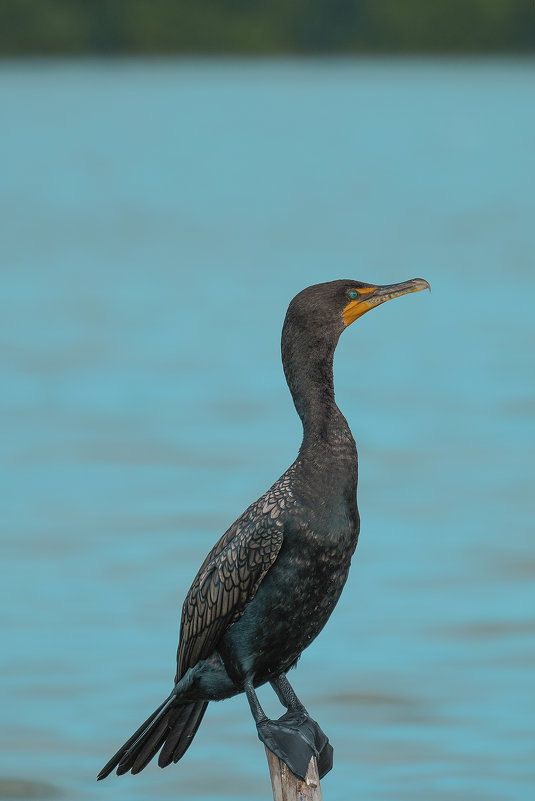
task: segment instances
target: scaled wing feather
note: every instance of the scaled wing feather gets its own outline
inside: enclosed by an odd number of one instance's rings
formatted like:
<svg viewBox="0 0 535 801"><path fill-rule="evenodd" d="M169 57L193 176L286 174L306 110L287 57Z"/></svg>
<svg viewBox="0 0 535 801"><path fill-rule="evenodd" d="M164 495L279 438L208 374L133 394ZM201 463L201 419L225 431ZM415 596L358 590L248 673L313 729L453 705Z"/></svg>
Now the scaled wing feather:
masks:
<svg viewBox="0 0 535 801"><path fill-rule="evenodd" d="M263 577L275 561L280 549L283 537L280 528L268 531L247 526L230 537L228 532L219 542L225 546L219 549L214 548L195 579L183 605L179 646L177 680L181 678L190 667L210 655L228 627L240 617L246 606L253 598Z"/></svg>

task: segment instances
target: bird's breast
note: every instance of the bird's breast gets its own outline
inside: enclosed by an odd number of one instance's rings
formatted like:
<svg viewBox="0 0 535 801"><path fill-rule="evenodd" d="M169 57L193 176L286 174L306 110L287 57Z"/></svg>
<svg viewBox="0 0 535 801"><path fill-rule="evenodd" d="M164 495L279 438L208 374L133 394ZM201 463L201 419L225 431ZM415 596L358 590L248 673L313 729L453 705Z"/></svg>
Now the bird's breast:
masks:
<svg viewBox="0 0 535 801"><path fill-rule="evenodd" d="M248 605L239 621L231 626L224 638L223 655L230 674L238 681L247 675L254 675L256 683L260 684L288 670L297 660L302 652L320 632L335 607L346 581L357 535L354 526L348 524L342 536L339 530L338 538L322 536L322 532L301 521L299 526L285 526L285 537L277 559L262 581L254 598Z"/></svg>

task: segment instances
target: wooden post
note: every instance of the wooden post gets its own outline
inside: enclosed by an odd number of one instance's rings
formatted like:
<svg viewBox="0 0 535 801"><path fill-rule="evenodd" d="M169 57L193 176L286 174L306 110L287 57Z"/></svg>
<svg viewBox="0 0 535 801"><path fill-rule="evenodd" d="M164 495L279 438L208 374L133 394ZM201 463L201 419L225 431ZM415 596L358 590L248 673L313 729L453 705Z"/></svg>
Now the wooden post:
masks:
<svg viewBox="0 0 535 801"><path fill-rule="evenodd" d="M301 780L292 773L285 763L281 760L266 747L266 752L272 785L274 801L322 801L322 796L316 758L312 757L310 761L305 780Z"/></svg>

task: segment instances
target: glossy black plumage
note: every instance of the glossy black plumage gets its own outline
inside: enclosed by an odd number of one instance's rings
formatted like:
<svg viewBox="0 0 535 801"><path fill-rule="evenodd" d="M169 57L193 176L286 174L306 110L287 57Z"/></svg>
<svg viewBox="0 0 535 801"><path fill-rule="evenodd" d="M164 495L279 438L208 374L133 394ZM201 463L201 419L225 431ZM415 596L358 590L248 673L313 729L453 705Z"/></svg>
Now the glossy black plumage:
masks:
<svg viewBox="0 0 535 801"><path fill-rule="evenodd" d="M333 750L316 723L309 718L284 676L322 629L337 602L346 580L360 530L357 503L357 452L349 426L335 403L332 372L334 351L340 334L354 319L389 298L429 286L419 278L390 288L346 280L312 286L297 295L289 306L282 333L282 356L285 375L298 413L303 423L303 441L296 461L266 493L240 516L208 554L183 604L175 683L171 695L122 747L101 771L99 780L116 768L118 773L141 771L160 749L160 766L176 761L185 753L211 700L219 700L246 691L260 738L286 761L294 772L304 776L310 755L318 756L321 774L330 769ZM266 719L253 688L270 681L288 712L278 722ZM300 739L294 755L290 744Z"/></svg>

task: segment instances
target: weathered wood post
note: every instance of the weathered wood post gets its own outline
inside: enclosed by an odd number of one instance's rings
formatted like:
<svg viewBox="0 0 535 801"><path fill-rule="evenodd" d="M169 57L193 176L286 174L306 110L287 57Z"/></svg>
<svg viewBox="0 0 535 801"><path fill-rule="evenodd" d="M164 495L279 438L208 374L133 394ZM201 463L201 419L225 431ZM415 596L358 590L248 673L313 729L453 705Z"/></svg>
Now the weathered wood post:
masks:
<svg viewBox="0 0 535 801"><path fill-rule="evenodd" d="M310 761L305 780L301 780L292 773L285 763L281 760L266 747L266 752L270 773L274 801L322 801L322 796L316 758L312 757Z"/></svg>

